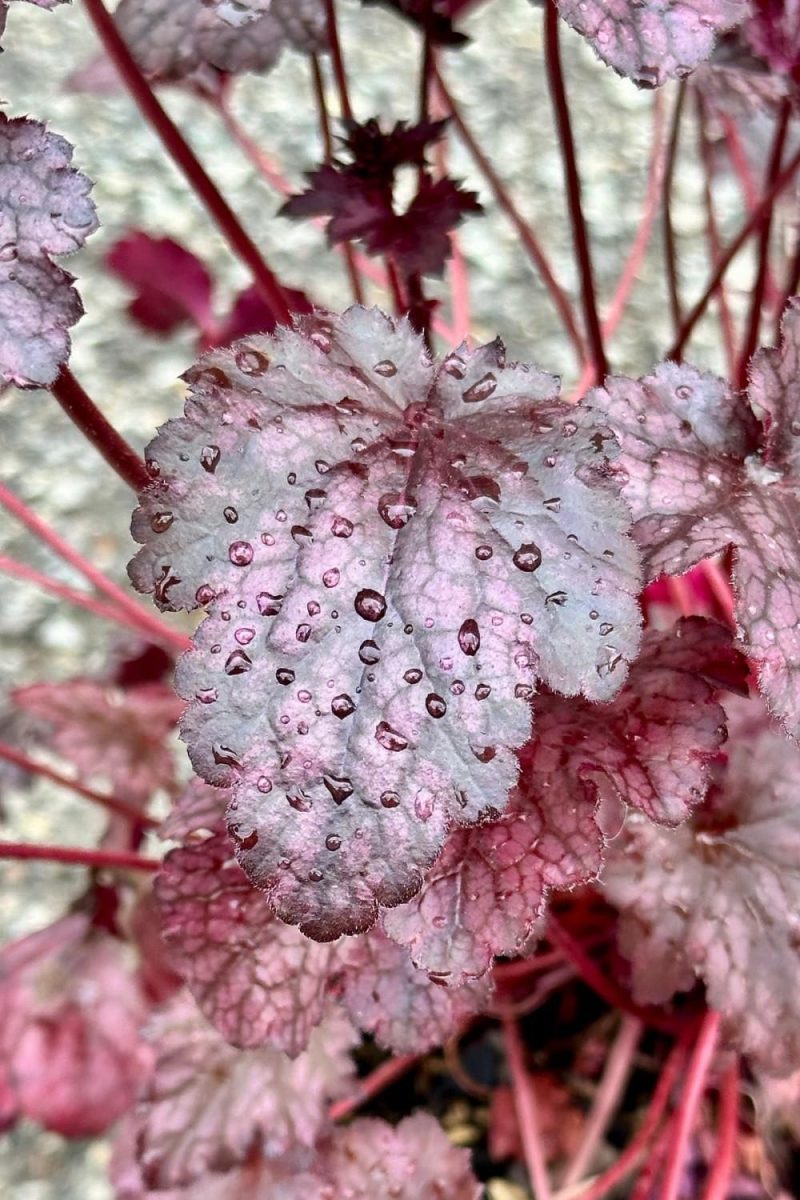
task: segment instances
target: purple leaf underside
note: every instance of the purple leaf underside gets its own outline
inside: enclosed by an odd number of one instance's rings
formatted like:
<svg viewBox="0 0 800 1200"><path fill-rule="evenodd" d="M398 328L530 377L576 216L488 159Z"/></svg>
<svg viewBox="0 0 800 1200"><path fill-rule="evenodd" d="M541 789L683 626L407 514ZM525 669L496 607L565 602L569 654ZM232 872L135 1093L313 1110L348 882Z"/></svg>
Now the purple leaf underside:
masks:
<svg viewBox="0 0 800 1200"><path fill-rule="evenodd" d="M147 450L153 481L133 519L133 533L145 545L131 565L133 583L165 609L207 607L209 611L178 671L178 689L190 702L183 729L195 767L208 781L234 788L228 819L244 867L280 917L323 941L370 927L379 909L410 898L454 825L471 825L503 809L518 770L512 750L530 735L530 701L537 678L566 693L607 700L622 684L638 645L638 566L613 465L614 439L589 409L560 404L553 379L534 368L505 364L499 342L431 365L416 334L375 310L353 308L343 318L319 314L272 338L254 338L206 357L188 376L193 389L184 418L169 422Z"/></svg>

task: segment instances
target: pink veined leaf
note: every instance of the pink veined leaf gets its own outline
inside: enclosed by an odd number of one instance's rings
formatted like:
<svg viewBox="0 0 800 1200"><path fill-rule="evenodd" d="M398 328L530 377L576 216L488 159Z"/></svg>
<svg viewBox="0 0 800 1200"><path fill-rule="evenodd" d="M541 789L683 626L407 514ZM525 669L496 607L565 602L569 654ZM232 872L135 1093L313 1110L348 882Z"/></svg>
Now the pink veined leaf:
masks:
<svg viewBox="0 0 800 1200"><path fill-rule="evenodd" d="M12 694L15 704L26 712L51 723L54 729L50 744L63 757L74 764L82 781L106 780L120 797L142 806L158 789L175 790L175 759L169 740L184 706L167 685L155 683L121 690L91 679L76 678L62 683L40 683L17 689Z"/></svg>
<svg viewBox="0 0 800 1200"><path fill-rule="evenodd" d="M189 320L205 333L215 326L211 304L212 280L205 264L184 246L170 238L155 238L142 231L134 230L115 242L105 256L105 263L115 275L134 289L136 294L129 306L130 317L152 332L167 334Z"/></svg>
<svg viewBox="0 0 800 1200"><path fill-rule="evenodd" d="M211 833L220 832L225 826L225 814L229 800L229 794L226 789L209 785L197 778L193 778L173 803L172 807L159 828L159 837L165 840L184 842L193 834L200 832Z"/></svg>
<svg viewBox="0 0 800 1200"><path fill-rule="evenodd" d="M342 1001L353 1020L361 1030L374 1036L378 1043L397 1054L424 1052L456 1035L467 1020L485 1007L491 996L491 981L487 978L451 987L415 967L405 949L389 939L378 928L356 938L346 940L343 951L347 956L348 966L341 980Z"/></svg>
<svg viewBox="0 0 800 1200"><path fill-rule="evenodd" d="M129 567L134 584L166 609L207 607L210 611L178 669L178 689L191 702L182 728L196 770L211 782L234 786L229 821L248 877L266 890L276 915L322 941L372 926L380 905L392 906L414 895L452 825L472 825L504 806L518 769L512 751L530 735L530 696L538 676L563 692L603 700L619 689L638 646L638 567L613 465L614 439L590 409L560 403L553 379L536 369L505 364L499 342L431 364L416 333L375 310L353 308L342 317L319 314L272 338L253 338L207 357L189 374L192 390L184 418L169 422L147 450L152 480L133 519L133 536L145 545ZM619 630L611 656L603 625Z"/></svg>
<svg viewBox="0 0 800 1200"><path fill-rule="evenodd" d="M263 893L252 886L233 856L233 846L224 833L171 851L154 883L162 920L162 932L172 952L173 962L186 981L202 1012L228 1042L243 1048L267 1044L295 1057L307 1047L311 1033L332 1007L329 981L343 955L336 944L318 944L272 916Z"/></svg>
<svg viewBox="0 0 800 1200"><path fill-rule="evenodd" d="M115 18L122 34L143 70L152 78L161 81L181 80L209 66L231 74L268 70L276 63L286 42L308 52L320 51L325 47L324 8L320 0L313 6L316 16L303 21L292 13L299 0L278 0L262 15L240 28L226 21L214 6L193 0L122 0L115 12Z"/></svg>
<svg viewBox="0 0 800 1200"><path fill-rule="evenodd" d="M76 913L0 950L0 1010L4 1015L0 1032L0 1076L4 1076L20 1113L53 1131L69 1137L87 1137L102 1133L132 1106L150 1063L150 1051L139 1038L139 1028L149 1009L145 997L124 960L122 944L106 933L90 929L88 916Z"/></svg>
<svg viewBox="0 0 800 1200"><path fill-rule="evenodd" d="M620 948L632 962L634 993L639 1002L665 1002L674 992L689 989L698 978L706 984L709 1005L722 1015L727 1033L738 1049L768 1073L783 1074L800 1067L800 1023L798 1011L800 988L797 948L800 941L800 810L796 801L800 750L774 730L756 731L748 738L741 727L732 741L728 763L705 805L684 825L676 829L659 828L640 818L630 820L624 836L611 847L602 882L608 898L621 911Z"/></svg>
<svg viewBox="0 0 800 1200"><path fill-rule="evenodd" d="M179 995L152 1021L148 1034L154 1044L156 1060L154 1072L136 1114L139 1164L147 1187L164 1189L186 1185L212 1171L225 1171L247 1162L256 1152L275 1159L292 1150L313 1147L327 1123L327 1103L352 1085L353 1064L349 1052L358 1039L348 1021L340 1013L332 1013L311 1035L308 1049L295 1059L270 1048L241 1050L230 1046L208 1025L189 997Z"/></svg>
<svg viewBox="0 0 800 1200"><path fill-rule="evenodd" d="M632 80L640 87L656 87L670 79L684 77L711 55L717 36L743 21L749 14L748 0L558 0L559 12L572 28L585 37L600 58L620 74Z"/></svg>
<svg viewBox="0 0 800 1200"><path fill-rule="evenodd" d="M496 821L452 835L416 897L382 916L387 934L408 949L415 964L458 985L489 970L494 956L518 953L534 929L550 890L569 888L596 878L601 866L605 839L618 831L626 805L641 809L651 818L668 823L681 821L706 792L708 766L725 739L725 712L714 697L717 686L746 693L747 664L733 648L728 630L703 618L687 618L668 633L648 631L625 686L613 701L601 706L542 693L534 699L534 738L520 753L524 771L509 810Z"/></svg>
<svg viewBox="0 0 800 1200"><path fill-rule="evenodd" d="M321 1156L324 1174L334 1182L334 1195L349 1200L377 1200L390 1197L394 1200L464 1200L479 1200L483 1191L471 1169L469 1152L452 1144L437 1121L429 1113L417 1112L403 1120L394 1128L383 1120L363 1118L336 1132Z"/></svg>
<svg viewBox="0 0 800 1200"><path fill-rule="evenodd" d="M4 197L0 217L0 380L22 387L41 387L52 383L70 350L69 329L83 313L80 297L72 286L72 277L49 259L51 255L70 254L81 246L97 226L94 206L89 197L91 181L71 166L72 148L63 138L48 132L42 124L25 118L10 119L0 112L0 194Z"/></svg>
<svg viewBox="0 0 800 1200"><path fill-rule="evenodd" d="M760 350L750 362L748 400L733 395L723 380L689 366L664 363L639 382L616 376L591 393L591 401L606 411L623 445L623 460L630 480L623 491L636 517L635 534L643 552L648 577L679 573L732 544L738 633L746 653L758 666L759 684L768 705L793 737L800 737L800 555L797 529L800 524L800 386L797 381L800 341L800 301L794 299L783 314L780 348Z"/></svg>
<svg viewBox="0 0 800 1200"><path fill-rule="evenodd" d="M756 0L753 13L744 26L743 32L745 38L756 54L760 56L779 77L797 78L800 73L800 6L796 0Z"/></svg>

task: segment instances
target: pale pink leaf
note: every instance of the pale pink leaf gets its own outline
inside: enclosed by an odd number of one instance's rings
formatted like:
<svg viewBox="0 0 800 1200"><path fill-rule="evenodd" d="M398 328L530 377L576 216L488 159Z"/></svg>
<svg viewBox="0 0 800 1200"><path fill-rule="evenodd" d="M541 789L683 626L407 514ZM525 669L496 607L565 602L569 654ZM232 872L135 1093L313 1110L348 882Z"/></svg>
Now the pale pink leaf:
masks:
<svg viewBox="0 0 800 1200"><path fill-rule="evenodd" d="M710 1006L722 1014L725 1030L735 1045L765 1071L779 1075L800 1067L800 970L797 953L800 936L800 811L796 800L800 750L776 731L755 731L748 737L741 721L718 786L689 822L676 829L659 828L641 817L631 819L623 837L611 847L602 882L609 900L621 910L620 943L623 953L632 960L634 995L641 1003L663 1002L700 979L705 983Z"/></svg>
<svg viewBox="0 0 800 1200"><path fill-rule="evenodd" d="M259 17L269 14L280 24L289 43L297 49L311 53L318 53L327 47L327 22L324 0L212 0L213 5L224 21L236 27L249 24Z"/></svg>
<svg viewBox="0 0 800 1200"><path fill-rule="evenodd" d="M228 1042L243 1048L267 1044L294 1056L306 1048L311 1032L331 1008L329 981L339 958L335 944L321 945L272 917L263 893L252 886L235 860L230 840L223 834L171 851L154 883L162 919L162 932L171 949L174 964L185 979L203 1013Z"/></svg>
<svg viewBox="0 0 800 1200"><path fill-rule="evenodd" d="M341 983L342 1000L353 1021L365 1032L373 1035L379 1044L398 1054L423 1052L442 1043L457 1034L466 1021L485 1006L491 994L489 978L451 987L415 967L405 949L375 929L344 943L348 961Z"/></svg>
<svg viewBox="0 0 800 1200"><path fill-rule="evenodd" d="M672 78L682 78L711 55L718 35L743 21L749 12L748 0L558 0L559 12L570 25L587 39L600 58L616 71L642 87L655 87Z"/></svg>
<svg viewBox="0 0 800 1200"><path fill-rule="evenodd" d="M534 698L534 738L519 754L524 769L510 809L499 819L475 829L453 833L416 898L384 914L383 927L390 937L407 947L415 964L455 985L489 970L494 956L519 953L535 927L550 888L568 888L596 877L602 862L604 835L617 832L626 804L640 808L652 818L676 824L703 796L707 783L707 768L725 738L725 713L715 698L715 686L743 690L748 666L732 647L730 633L713 622L689 617L668 633L648 632L624 688L612 702L601 706L543 693Z"/></svg>
<svg viewBox="0 0 800 1200"><path fill-rule="evenodd" d="M32 684L11 693L17 707L53 725L52 747L75 766L83 781L102 781L113 788L116 795L142 805L160 788L171 790L176 787L174 754L169 740L184 706L167 685L155 683L120 690L97 680L77 678L60 683Z"/></svg>
<svg viewBox="0 0 800 1200"><path fill-rule="evenodd" d="M188 376L193 387L184 418L167 424L147 452L154 480L133 519L134 536L145 545L131 566L131 578L163 608L208 606L210 613L179 667L178 688L191 701L183 729L196 770L211 782L234 785L230 824L249 878L266 889L276 914L322 940L369 928L381 905L392 906L414 894L452 825L468 825L503 807L518 770L511 749L525 741L530 729L529 699L538 676L563 693L606 699L619 689L638 644L638 568L612 462L615 440L590 409L559 403L552 378L533 368L505 364L499 342L432 364L408 324L356 307L341 317L318 314L271 338L253 338L207 357Z"/></svg>
<svg viewBox="0 0 800 1200"><path fill-rule="evenodd" d="M479 1200L483 1191L472 1171L468 1151L454 1147L437 1121L428 1113L418 1112L401 1121L395 1128L378 1119L363 1118L336 1132L322 1156L325 1173L334 1182L334 1195L349 1200L445 1200Z"/></svg>
<svg viewBox="0 0 800 1200"><path fill-rule="evenodd" d="M326 1124L327 1104L351 1085L353 1066L349 1053L357 1039L348 1021L338 1013L333 1013L312 1033L307 1051L293 1059L272 1048L239 1050L229 1045L203 1018L190 998L178 995L153 1021L148 1031L156 1053L155 1071L137 1113L139 1162L145 1182L152 1188L168 1188L187 1184L211 1171L224 1171L241 1164L259 1152L268 1157L278 1157L295 1148L312 1147Z"/></svg>
<svg viewBox="0 0 800 1200"><path fill-rule="evenodd" d="M169 812L159 828L158 833L162 840L186 841L191 835L202 831L208 833L218 832L224 828L225 814L230 799L227 789L211 786L194 777L174 802Z"/></svg>
<svg viewBox="0 0 800 1200"><path fill-rule="evenodd" d="M88 916L76 913L0 950L0 1075L4 1076L21 1114L66 1137L89 1137L103 1132L132 1105L150 1064L150 1053L138 1034L149 1007L135 978L125 962L122 944L108 934L90 928Z"/></svg>

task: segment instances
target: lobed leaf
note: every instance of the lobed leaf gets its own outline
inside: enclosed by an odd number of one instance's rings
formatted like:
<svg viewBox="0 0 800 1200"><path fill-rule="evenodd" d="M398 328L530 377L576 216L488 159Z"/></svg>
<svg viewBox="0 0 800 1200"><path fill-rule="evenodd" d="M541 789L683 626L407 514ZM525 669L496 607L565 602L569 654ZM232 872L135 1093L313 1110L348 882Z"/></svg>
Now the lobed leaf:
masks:
<svg viewBox="0 0 800 1200"><path fill-rule="evenodd" d="M226 1171L243 1164L259 1153L273 1159L293 1150L313 1147L325 1125L327 1103L347 1087L354 1071L349 1052L357 1039L346 1018L334 1013L312 1034L307 1051L294 1059L271 1048L239 1050L228 1045L201 1017L192 1001L180 995L153 1019L148 1031L155 1048L155 1069L137 1113L138 1159L146 1186L165 1189L189 1184L209 1172Z"/></svg>
<svg viewBox="0 0 800 1200"><path fill-rule="evenodd" d="M256 19L268 14L280 23L287 39L295 48L310 53L316 53L327 49L327 23L324 0L212 0L212 4L224 21L235 26L248 25Z"/></svg>
<svg viewBox="0 0 800 1200"><path fill-rule="evenodd" d="M70 254L81 246L97 226L94 206L89 197L91 182L71 166L72 148L64 139L47 131L41 123L24 118L12 119L0 112L0 348L0 378L21 387L40 387L52 383L70 348L68 329L77 322L83 311L79 296L72 286L72 276L50 261L50 255Z"/></svg>
<svg viewBox="0 0 800 1200"><path fill-rule="evenodd" d="M769 706L792 736L800 736L800 518L797 439L800 435L799 391L796 380L800 334L800 301L794 299L783 314L780 347L760 350L750 362L748 399L734 396L722 380L688 366L665 363L642 381L614 378L591 394L592 401L606 410L623 446L623 462L630 478L624 492L636 519L634 531L644 555L648 577L684 571L702 558L733 545L737 627L745 651L758 665L759 684Z"/></svg>
<svg viewBox="0 0 800 1200"><path fill-rule="evenodd" d="M640 818L630 821L624 837L611 848L602 881L609 900L621 910L620 948L632 962L634 994L641 1003L663 1002L700 979L706 984L709 1006L721 1013L729 1038L764 1071L782 1075L800 1066L800 1043L797 999L800 989L797 948L800 937L800 813L796 796L800 750L771 729L749 727L740 717L726 768L720 770L720 784L688 823L676 829L659 828ZM746 712L759 706L743 705Z"/></svg>
<svg viewBox="0 0 800 1200"><path fill-rule="evenodd" d="M214 325L211 302L212 280L205 264L195 255L171 238L155 238L142 231L134 230L115 242L105 256L106 265L119 278L133 288L136 293L128 308L131 317L144 327L156 333L169 334L187 320L202 330L208 330Z"/></svg>
<svg viewBox="0 0 800 1200"><path fill-rule="evenodd" d="M184 418L168 423L147 451L153 481L134 516L133 534L144 546L129 568L135 585L166 609L207 607L209 611L178 671L178 690L191 702L182 728L195 767L208 781L233 787L229 819L241 863L280 917L323 941L370 927L381 905L392 906L414 895L451 827L471 825L503 809L517 770L512 750L530 735L530 699L537 677L562 692L602 701L618 690L638 646L638 567L613 466L614 439L589 408L558 402L553 379L534 368L506 364L499 342L431 364L408 324L356 307L342 317L317 315L270 339L257 337L207 357L188 376L193 389Z"/></svg>
<svg viewBox="0 0 800 1200"><path fill-rule="evenodd" d="M627 805L642 810L652 819L672 824L684 819L706 792L709 765L725 739L725 713L714 695L717 685L746 692L747 664L732 647L729 631L703 618L687 618L668 633L648 631L624 688L610 703L598 705L543 693L534 698L535 737L520 753L523 772L510 809L496 821L452 835L417 897L383 915L383 926L389 936L408 949L415 964L458 985L489 970L494 956L518 954L533 931L550 889L569 888L597 877L602 863L606 837L618 832Z"/></svg>
<svg viewBox="0 0 800 1200"><path fill-rule="evenodd" d="M305 51L315 52L326 48L323 0L275 0L263 14L240 27L225 19L222 8L195 0L121 0L115 12L115 19L136 60L149 77L162 81L180 80L207 66L231 74L266 71L274 65L287 41ZM230 17L233 6L229 4L224 12Z"/></svg>
<svg viewBox="0 0 800 1200"><path fill-rule="evenodd" d="M718 35L740 23L750 14L748 0L558 0L559 12L572 28L585 37L600 58L620 74L632 80L640 87L656 87L673 78L682 78L710 56Z"/></svg>
<svg viewBox="0 0 800 1200"><path fill-rule="evenodd" d="M139 1029L149 1007L136 980L126 965L120 941L90 926L88 916L77 912L46 928L0 949L0 1010L3 1014L0 1036L0 1091L18 1113L66 1137L89 1137L105 1132L133 1103L151 1062L148 1049L140 1040Z"/></svg>

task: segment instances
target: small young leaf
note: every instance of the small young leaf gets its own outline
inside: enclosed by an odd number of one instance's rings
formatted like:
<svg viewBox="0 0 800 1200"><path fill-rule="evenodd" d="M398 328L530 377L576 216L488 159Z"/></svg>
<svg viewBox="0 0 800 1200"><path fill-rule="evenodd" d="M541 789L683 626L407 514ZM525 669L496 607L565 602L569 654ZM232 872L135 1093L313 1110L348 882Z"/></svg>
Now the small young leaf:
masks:
<svg viewBox="0 0 800 1200"><path fill-rule="evenodd" d="M19 1113L66 1137L90 1137L106 1131L133 1103L150 1064L150 1053L138 1035L148 1007L137 981L124 962L121 942L109 935L91 928L87 915L75 913L25 938L5 945L0 952L0 1074Z"/></svg>
<svg viewBox="0 0 800 1200"><path fill-rule="evenodd" d="M725 713L713 695L716 685L739 691L746 687L747 664L731 646L731 636L723 627L699 618L688 618L669 633L648 632L624 688L613 701L602 706L542 693L534 699L534 738L520 753L523 773L510 809L498 820L470 830L453 833L417 897L383 915L383 927L392 939L407 947L415 964L457 985L488 970L494 956L516 954L530 937L550 889L568 888L595 878L601 867L607 823L622 804L639 808L653 819L674 823L684 818L706 791L708 765L725 739Z"/></svg>
<svg viewBox="0 0 800 1200"><path fill-rule="evenodd" d="M718 35L743 21L749 12L748 0L558 0L559 12L570 25L587 39L600 58L616 71L642 87L656 87L671 78L682 78L710 56Z"/></svg>
<svg viewBox="0 0 800 1200"><path fill-rule="evenodd" d="M800 1066L798 943L800 939L800 809L796 801L800 752L797 747L771 729L748 730L740 718L726 768L720 770L720 784L688 823L676 829L660 828L639 817L630 820L624 836L611 846L602 882L609 899L621 910L620 943L623 953L632 960L634 994L641 1003L663 1002L700 979L705 983L710 1006L721 1013L730 1039L765 1071L782 1075ZM753 702L741 708L760 710Z"/></svg>
<svg viewBox="0 0 800 1200"><path fill-rule="evenodd" d="M21 387L40 387L52 383L70 351L69 329L84 312L70 275L50 261L50 255L70 254L81 246L97 226L94 206L88 195L92 185L87 178L71 166L72 148L63 138L48 132L42 124L25 118L11 119L0 112L0 192L4 198L0 220L0 379Z"/></svg>
<svg viewBox="0 0 800 1200"><path fill-rule="evenodd" d="M769 706L793 737L800 737L800 556L796 531L800 518L797 494L800 465L800 389L797 378L800 337L800 301L794 299L783 314L780 348L759 350L750 363L748 401L733 395L722 380L689 366L664 363L642 381L614 377L590 394L593 402L606 411L623 445L623 462L630 478L624 492L636 519L635 531L650 578L685 571L697 561L733 545L737 628L747 654L758 663L759 684Z"/></svg>
<svg viewBox="0 0 800 1200"><path fill-rule="evenodd" d="M327 1103L348 1088L354 1068L349 1053L356 1040L354 1032L343 1016L334 1013L312 1034L307 1051L293 1060L274 1049L238 1050L228 1045L203 1019L190 998L178 995L151 1023L148 1033L155 1047L155 1071L137 1112L138 1155L144 1181L150 1188L169 1188L188 1184L211 1171L227 1171L258 1153L276 1158L291 1150L313 1146L325 1126Z"/></svg>
<svg viewBox="0 0 800 1200"><path fill-rule="evenodd" d="M168 334L188 320L204 332L214 325L211 305L212 279L203 262L179 243L170 238L155 238L142 231L134 230L114 243L105 256L105 263L114 274L134 289L136 294L129 306L130 316L144 327L156 333Z"/></svg>
<svg viewBox="0 0 800 1200"><path fill-rule="evenodd" d="M606 700L621 686L638 644L638 568L612 463L614 438L588 408L559 403L552 378L533 368L505 364L499 342L432 364L409 325L356 307L340 318L319 315L271 338L255 338L208 357L188 376L194 388L183 419L170 422L147 451L154 480L133 519L134 536L145 545L131 565L131 578L163 608L208 606L210 612L178 670L178 690L191 701L183 729L196 769L210 782L235 785L229 819L242 864L282 918L323 940L369 928L382 905L397 905L416 891L452 825L468 825L503 807L517 772L511 749L525 742L530 730L529 696L538 676L562 692ZM606 625L616 630L610 655Z"/></svg>
<svg viewBox="0 0 800 1200"><path fill-rule="evenodd" d="M342 979L342 1000L354 1022L365 1032L373 1035L379 1044L398 1054L423 1052L446 1041L457 1034L465 1021L485 1006L491 994L489 978L451 987L414 967L406 950L376 929L355 939L346 939L344 951L348 959L348 968Z"/></svg>

